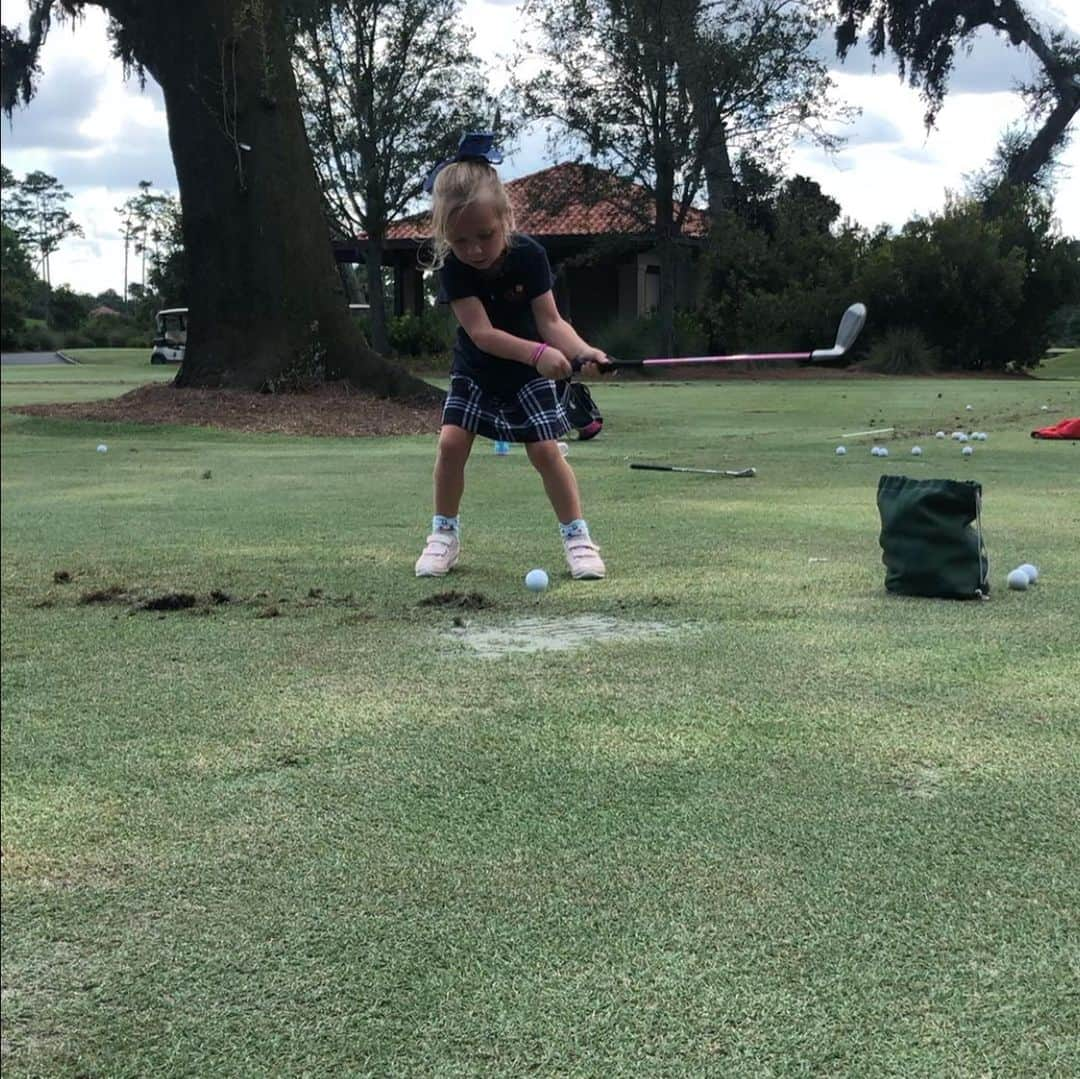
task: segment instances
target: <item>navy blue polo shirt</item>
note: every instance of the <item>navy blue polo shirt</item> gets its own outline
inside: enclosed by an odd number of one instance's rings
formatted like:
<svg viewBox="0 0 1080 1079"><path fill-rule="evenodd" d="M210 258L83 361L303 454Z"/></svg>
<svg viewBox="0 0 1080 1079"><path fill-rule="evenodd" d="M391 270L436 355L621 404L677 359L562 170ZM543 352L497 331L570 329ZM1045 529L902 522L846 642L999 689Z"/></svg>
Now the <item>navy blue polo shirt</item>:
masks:
<svg viewBox="0 0 1080 1079"><path fill-rule="evenodd" d="M440 287L437 299L442 304L473 296L480 299L494 328L531 341L541 340L532 310L532 301L553 288L554 278L544 247L525 234L513 234L506 257L495 268L485 271L466 265L449 252L440 273ZM486 391L502 396L512 396L529 381L537 377L534 369L518 362L489 354L478 348L460 325L454 343L452 373L467 375Z"/></svg>

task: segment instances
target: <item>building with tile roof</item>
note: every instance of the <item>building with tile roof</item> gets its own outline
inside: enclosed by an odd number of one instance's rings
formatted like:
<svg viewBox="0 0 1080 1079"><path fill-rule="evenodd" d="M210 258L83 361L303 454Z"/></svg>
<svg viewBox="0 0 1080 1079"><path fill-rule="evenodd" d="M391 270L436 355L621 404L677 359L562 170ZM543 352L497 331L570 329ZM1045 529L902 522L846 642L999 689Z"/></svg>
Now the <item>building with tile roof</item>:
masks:
<svg viewBox="0 0 1080 1079"><path fill-rule="evenodd" d="M545 247L557 278L554 291L560 310L585 336L616 318L632 319L655 310L659 301L659 258L656 251L652 196L643 188L587 164L563 163L506 183L518 230L531 236ZM416 257L430 232L430 215L424 212L392 224L384 244L383 263L393 270L394 294L387 307L395 314L419 313L424 305L423 273ZM694 207L686 209L676 263L676 298L681 307L693 304L695 279L694 265L708 228L708 215ZM366 246L365 236L334 241L338 262L363 263Z"/></svg>

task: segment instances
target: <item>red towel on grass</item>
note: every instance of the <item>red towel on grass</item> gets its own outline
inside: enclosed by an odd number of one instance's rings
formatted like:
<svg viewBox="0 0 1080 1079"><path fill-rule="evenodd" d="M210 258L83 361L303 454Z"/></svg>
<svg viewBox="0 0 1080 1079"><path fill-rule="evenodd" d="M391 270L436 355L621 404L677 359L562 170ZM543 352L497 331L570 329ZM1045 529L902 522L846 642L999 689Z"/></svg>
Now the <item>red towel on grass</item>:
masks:
<svg viewBox="0 0 1080 1079"><path fill-rule="evenodd" d="M1080 440L1080 418L1067 418L1054 425L1032 431L1030 437L1042 439L1065 439Z"/></svg>

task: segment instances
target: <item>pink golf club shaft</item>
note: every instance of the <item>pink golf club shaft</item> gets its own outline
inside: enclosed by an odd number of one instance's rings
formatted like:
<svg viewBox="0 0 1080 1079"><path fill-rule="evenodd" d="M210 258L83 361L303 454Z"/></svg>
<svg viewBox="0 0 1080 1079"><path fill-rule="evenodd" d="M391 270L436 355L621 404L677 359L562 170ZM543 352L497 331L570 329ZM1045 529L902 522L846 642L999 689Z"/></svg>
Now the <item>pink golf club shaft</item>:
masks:
<svg viewBox="0 0 1080 1079"><path fill-rule="evenodd" d="M798 352L739 354L712 356L656 358L646 359L641 362L640 366L650 366L696 364L703 364L791 360L803 360L811 358L811 352Z"/></svg>

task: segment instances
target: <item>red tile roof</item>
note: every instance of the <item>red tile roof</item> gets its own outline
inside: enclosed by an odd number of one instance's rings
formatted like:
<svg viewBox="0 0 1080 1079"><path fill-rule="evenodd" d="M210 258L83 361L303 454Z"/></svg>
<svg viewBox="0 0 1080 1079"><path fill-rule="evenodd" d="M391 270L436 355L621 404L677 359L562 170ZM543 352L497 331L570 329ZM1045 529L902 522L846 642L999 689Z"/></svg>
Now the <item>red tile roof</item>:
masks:
<svg viewBox="0 0 1080 1079"><path fill-rule="evenodd" d="M506 187L514 210L517 229L539 239L556 236L640 235L651 231L650 223L654 220L651 196L645 189L590 165L565 163L507 182ZM429 215L425 212L394 223L387 231L387 240L423 240L430 235ZM700 237L708 231L708 215L692 207L688 212L682 230L682 235Z"/></svg>

